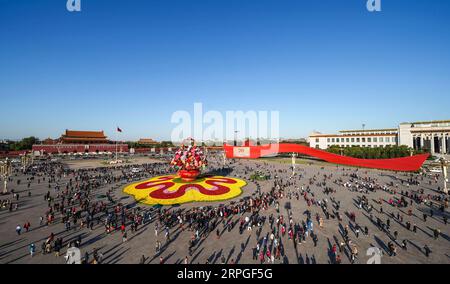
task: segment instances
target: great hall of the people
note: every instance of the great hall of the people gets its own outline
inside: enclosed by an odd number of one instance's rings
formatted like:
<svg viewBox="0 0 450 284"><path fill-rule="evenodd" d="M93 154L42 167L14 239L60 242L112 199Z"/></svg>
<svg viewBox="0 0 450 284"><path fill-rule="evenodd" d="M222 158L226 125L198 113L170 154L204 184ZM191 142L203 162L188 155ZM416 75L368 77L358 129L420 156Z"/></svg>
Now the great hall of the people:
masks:
<svg viewBox="0 0 450 284"><path fill-rule="evenodd" d="M308 137L310 147L321 149L326 149L332 146L345 147L359 146L362 147L384 147L390 145L405 145L416 150L427 150L432 154L437 156L444 155L450 155L450 120L434 121L414 122L400 123L397 128L383 129L341 130L338 134L323 134L318 132L314 132Z"/></svg>

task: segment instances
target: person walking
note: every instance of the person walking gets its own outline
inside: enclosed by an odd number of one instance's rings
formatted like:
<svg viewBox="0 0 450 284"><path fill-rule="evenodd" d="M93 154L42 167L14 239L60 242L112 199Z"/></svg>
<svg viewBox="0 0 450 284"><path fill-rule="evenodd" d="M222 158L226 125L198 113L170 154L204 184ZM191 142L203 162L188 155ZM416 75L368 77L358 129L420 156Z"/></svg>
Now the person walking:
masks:
<svg viewBox="0 0 450 284"><path fill-rule="evenodd" d="M434 229L433 231L434 239L437 240L438 239L440 234L440 230L438 229Z"/></svg>
<svg viewBox="0 0 450 284"><path fill-rule="evenodd" d="M22 227L19 225L17 225L16 229L16 233L19 235L21 235Z"/></svg>
<svg viewBox="0 0 450 284"><path fill-rule="evenodd" d="M29 246L29 248L30 256L33 257L36 250L36 247L34 243L31 243Z"/></svg>
<svg viewBox="0 0 450 284"><path fill-rule="evenodd" d="M314 247L317 247L318 239L317 235L315 234L313 234L313 237Z"/></svg>
<svg viewBox="0 0 450 284"><path fill-rule="evenodd" d="M431 252L431 249L427 246L429 245L425 245L424 248L425 253L426 257L430 257L429 256Z"/></svg>
<svg viewBox="0 0 450 284"><path fill-rule="evenodd" d="M406 252L407 248L407 242L408 241L404 240L402 242L402 250L403 248Z"/></svg>

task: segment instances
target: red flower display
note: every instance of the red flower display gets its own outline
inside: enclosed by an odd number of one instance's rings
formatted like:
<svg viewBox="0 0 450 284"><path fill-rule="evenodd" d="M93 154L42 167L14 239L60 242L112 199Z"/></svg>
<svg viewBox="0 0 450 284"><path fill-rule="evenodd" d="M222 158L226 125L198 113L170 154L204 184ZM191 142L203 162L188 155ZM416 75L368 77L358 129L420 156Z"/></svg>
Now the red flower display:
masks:
<svg viewBox="0 0 450 284"><path fill-rule="evenodd" d="M202 148L196 145L195 141L191 138L189 145L182 144L180 148L176 151L174 156L170 164L174 168L181 173L184 172L199 172L207 166L206 156Z"/></svg>

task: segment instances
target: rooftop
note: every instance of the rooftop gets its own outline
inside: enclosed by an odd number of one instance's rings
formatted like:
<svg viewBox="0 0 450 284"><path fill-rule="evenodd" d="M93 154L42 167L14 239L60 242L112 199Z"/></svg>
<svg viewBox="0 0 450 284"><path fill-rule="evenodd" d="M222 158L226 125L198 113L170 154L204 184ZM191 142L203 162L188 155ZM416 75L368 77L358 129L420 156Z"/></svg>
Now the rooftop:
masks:
<svg viewBox="0 0 450 284"><path fill-rule="evenodd" d="M63 138L91 138L106 139L107 137L105 136L104 131L82 131L66 130L66 132L63 136Z"/></svg>
<svg viewBox="0 0 450 284"><path fill-rule="evenodd" d="M394 128L389 128L387 129L368 129L360 130L343 130L338 132L343 133L361 132L383 132L390 131L390 132L394 131L398 131L398 129Z"/></svg>
<svg viewBox="0 0 450 284"><path fill-rule="evenodd" d="M148 138L141 138L138 142L138 143L153 144L157 144L160 143L152 139Z"/></svg>
<svg viewBox="0 0 450 284"><path fill-rule="evenodd" d="M450 123L450 120L436 120L432 121L427 121L411 122L406 122L400 124L435 124L446 123Z"/></svg>

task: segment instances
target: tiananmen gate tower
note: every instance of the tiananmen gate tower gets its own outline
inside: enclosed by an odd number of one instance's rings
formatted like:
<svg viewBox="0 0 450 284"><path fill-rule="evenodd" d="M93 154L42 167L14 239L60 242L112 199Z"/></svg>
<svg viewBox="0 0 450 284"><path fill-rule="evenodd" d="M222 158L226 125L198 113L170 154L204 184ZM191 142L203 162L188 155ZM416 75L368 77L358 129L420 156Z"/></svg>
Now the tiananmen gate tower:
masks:
<svg viewBox="0 0 450 284"><path fill-rule="evenodd" d="M108 152L113 153L117 151L122 153L125 152L129 152L129 148L127 144L120 143L116 145L115 142L109 140L103 131L88 131L66 130L64 134L55 142L57 143L47 144L33 145L33 152L39 152L42 154L57 154L80 153L103 153Z"/></svg>

